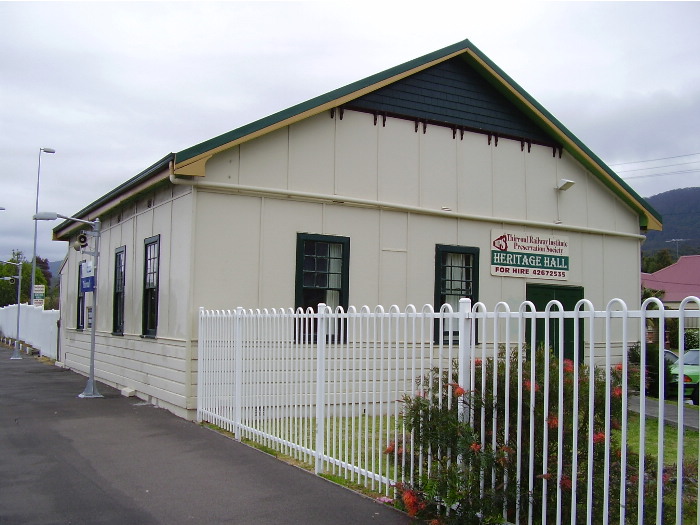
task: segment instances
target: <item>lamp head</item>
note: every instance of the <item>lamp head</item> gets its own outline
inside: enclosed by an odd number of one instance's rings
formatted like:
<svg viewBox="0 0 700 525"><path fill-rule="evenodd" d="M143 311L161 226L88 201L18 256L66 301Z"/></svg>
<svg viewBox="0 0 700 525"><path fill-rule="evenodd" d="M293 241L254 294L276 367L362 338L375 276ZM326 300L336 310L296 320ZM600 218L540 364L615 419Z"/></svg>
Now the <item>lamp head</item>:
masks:
<svg viewBox="0 0 700 525"><path fill-rule="evenodd" d="M41 151L45 153L53 154L57 151L55 149L51 148L41 148Z"/></svg>
<svg viewBox="0 0 700 525"><path fill-rule="evenodd" d="M35 220L54 220L58 219L59 216L60 215L54 212L39 212L33 216L34 221Z"/></svg>

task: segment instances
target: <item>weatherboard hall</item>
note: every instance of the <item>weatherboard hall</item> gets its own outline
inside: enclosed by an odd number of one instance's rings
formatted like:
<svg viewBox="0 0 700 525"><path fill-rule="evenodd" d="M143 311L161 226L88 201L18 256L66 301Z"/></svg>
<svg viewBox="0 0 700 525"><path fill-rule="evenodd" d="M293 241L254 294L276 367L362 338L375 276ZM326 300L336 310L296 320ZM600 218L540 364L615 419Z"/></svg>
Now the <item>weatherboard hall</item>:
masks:
<svg viewBox="0 0 700 525"><path fill-rule="evenodd" d="M334 306L456 304L461 296L493 306L501 300L515 307L527 298L539 307L556 298L568 308L584 297L601 307L614 297L638 305L640 290L640 244L647 229L661 229L660 216L571 132L472 43L463 41L358 81L177 152L170 153L72 216L102 222L99 262L96 272L97 316L91 315L89 295L78 286L88 256L70 248L61 269L60 360L69 368L88 373L91 321L96 323L95 377L190 419L196 415L198 308L314 307L321 302ZM73 242L85 225L68 219L53 229L54 240Z"/></svg>

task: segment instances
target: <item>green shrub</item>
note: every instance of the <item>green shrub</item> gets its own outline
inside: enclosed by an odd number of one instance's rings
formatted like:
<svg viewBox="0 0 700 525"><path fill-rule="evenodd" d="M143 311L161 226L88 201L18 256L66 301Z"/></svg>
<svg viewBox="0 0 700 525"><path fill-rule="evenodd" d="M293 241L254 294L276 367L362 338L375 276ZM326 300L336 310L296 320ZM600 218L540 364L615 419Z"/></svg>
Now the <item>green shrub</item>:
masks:
<svg viewBox="0 0 700 525"><path fill-rule="evenodd" d="M441 372L435 368L417 381L419 394L405 397L404 421L409 434L402 445L404 478L412 481L397 486L397 501L409 514L439 523L471 524L515 522L518 504L521 522L527 520L529 501L533 502L533 519L538 523L544 513L549 523L557 521L557 488L561 487L561 514L568 522L575 499L577 523L584 523L587 515L588 447L592 438L593 486L592 523L602 523L606 494L609 502L608 517L611 523L620 520L620 481L623 474L622 459L626 454L626 522L636 523L637 503L638 457L610 445L608 491L603 474L606 458L606 421L610 430L620 428L622 420L623 368L619 364L610 370L596 369L592 375L587 365L579 364L577 381L574 362L568 360L560 361L552 354L541 349L523 360L522 382L517 381L518 352L512 352L508 364L503 351L496 360L497 395L493 395L494 360L475 360L476 371L474 388L466 393L457 383L456 372ZM644 493L645 523L654 523L656 502L656 462L646 461ZM632 365L628 369L628 385L639 385L639 370ZM664 474L664 494L673 494L675 483L669 474ZM594 386L592 425L589 429L589 395L591 382ZM558 410L560 372L562 376L563 413ZM664 522L673 518L672 505L664 505ZM558 472L559 433L561 428L562 471ZM520 419L517 412L519 390L524 398ZM509 420L505 418L506 397L510 407ZM506 384L506 364L510 366L510 382ZM574 386L578 386L578 403L574 403ZM523 423L520 437L517 430L519 419ZM518 451L521 457L519 477L517 467ZM545 383L545 372L548 368L550 383ZM605 410L606 398L610 401L609 414ZM534 459L531 471L529 458L532 452ZM534 415L530 429L531 407ZM606 389L607 375L611 385Z"/></svg>

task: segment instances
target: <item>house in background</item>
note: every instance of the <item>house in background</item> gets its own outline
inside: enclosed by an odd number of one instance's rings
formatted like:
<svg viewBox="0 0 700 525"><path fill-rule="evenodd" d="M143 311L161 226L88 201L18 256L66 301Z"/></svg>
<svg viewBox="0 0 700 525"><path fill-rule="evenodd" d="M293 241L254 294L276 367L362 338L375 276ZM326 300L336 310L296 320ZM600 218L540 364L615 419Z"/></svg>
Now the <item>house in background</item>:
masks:
<svg viewBox="0 0 700 525"><path fill-rule="evenodd" d="M315 307L320 301L333 306L453 304L462 296L492 306L502 300L515 307L527 299L542 307L553 298L570 308L584 296L598 306L614 296L636 305L640 297L640 247L645 229L661 229L660 216L579 140L467 40L331 92L164 158L74 215L81 219L102 221L95 370L97 380L135 391L138 396L185 417L194 417L196 406L198 308ZM79 286L81 262L90 258L70 249L61 273L61 356L65 365L82 372L88 371L91 315ZM68 220L54 228L54 240L74 241L82 225Z"/></svg>
<svg viewBox="0 0 700 525"><path fill-rule="evenodd" d="M653 273L641 273L642 288L659 292L658 296L667 308L678 309L682 301L689 296L700 297L700 255L680 256L677 262Z"/></svg>

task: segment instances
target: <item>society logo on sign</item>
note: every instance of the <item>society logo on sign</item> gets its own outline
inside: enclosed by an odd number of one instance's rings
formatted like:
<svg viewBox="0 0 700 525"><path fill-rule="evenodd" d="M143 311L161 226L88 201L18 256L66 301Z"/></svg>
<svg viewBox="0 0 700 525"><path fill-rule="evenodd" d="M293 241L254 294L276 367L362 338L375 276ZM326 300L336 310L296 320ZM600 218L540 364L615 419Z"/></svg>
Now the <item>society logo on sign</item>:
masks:
<svg viewBox="0 0 700 525"><path fill-rule="evenodd" d="M507 236L504 234L494 240L492 244L495 248L501 251L507 251L508 249Z"/></svg>

